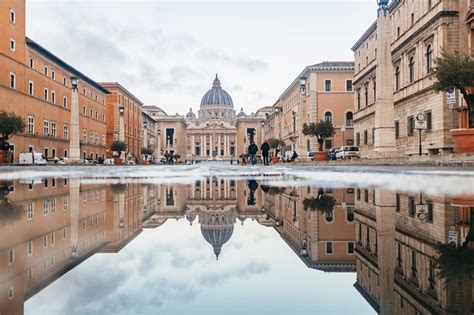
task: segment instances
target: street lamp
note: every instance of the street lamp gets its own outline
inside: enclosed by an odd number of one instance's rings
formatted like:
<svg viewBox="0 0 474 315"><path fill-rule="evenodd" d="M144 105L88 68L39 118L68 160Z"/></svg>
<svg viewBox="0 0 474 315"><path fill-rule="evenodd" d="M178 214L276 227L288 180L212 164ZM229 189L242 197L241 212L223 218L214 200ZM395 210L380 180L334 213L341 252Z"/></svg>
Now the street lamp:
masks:
<svg viewBox="0 0 474 315"><path fill-rule="evenodd" d="M300 77L299 79L300 87L300 91L304 94L306 89L306 85L307 79L306 77Z"/></svg>
<svg viewBox="0 0 474 315"><path fill-rule="evenodd" d="M72 87L73 90L77 90L78 85L79 83L79 79L75 76L71 76L70 79Z"/></svg>
<svg viewBox="0 0 474 315"><path fill-rule="evenodd" d="M122 117L124 114L124 112L125 108L123 107L119 107L119 112Z"/></svg>
<svg viewBox="0 0 474 315"><path fill-rule="evenodd" d="M416 114L415 129L418 129L419 133L419 156L422 156L422 150L421 131L424 129L426 129L426 125L425 116L423 113Z"/></svg>
<svg viewBox="0 0 474 315"><path fill-rule="evenodd" d="M69 149L69 157L68 161L71 163L78 163L80 160L80 150L79 127L79 102L78 89L79 79L75 75L70 77L72 88L71 106L70 119L70 126Z"/></svg>

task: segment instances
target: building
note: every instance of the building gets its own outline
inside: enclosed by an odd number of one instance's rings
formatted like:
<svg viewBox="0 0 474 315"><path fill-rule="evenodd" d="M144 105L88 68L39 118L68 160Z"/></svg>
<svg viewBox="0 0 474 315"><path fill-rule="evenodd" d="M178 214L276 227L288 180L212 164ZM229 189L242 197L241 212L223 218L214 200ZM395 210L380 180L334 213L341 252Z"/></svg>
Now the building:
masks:
<svg viewBox="0 0 474 315"><path fill-rule="evenodd" d="M318 144L316 138L303 135L303 125L323 120L332 122L335 128L335 135L324 142L324 149L346 145L353 145L354 141L353 134L353 101L352 82L354 67L354 62L334 62L328 61L306 67L282 94L273 106L275 118L270 116L265 125L266 133L269 138L283 139L286 145L284 151L295 150L301 157L305 157L309 151L318 151Z"/></svg>
<svg viewBox="0 0 474 315"><path fill-rule="evenodd" d="M141 156L140 152L143 145L143 130L142 109L143 103L118 83L114 82L112 83L99 83L105 88L111 92L106 98L107 116L106 114L107 126L107 156L111 158L113 153L110 149L111 145L114 141L124 141L127 145L127 150L124 154L127 160L132 160L136 162L141 161Z"/></svg>
<svg viewBox="0 0 474 315"><path fill-rule="evenodd" d="M355 123L356 143L365 157L404 156L419 154L419 131L414 128L417 114L424 114L426 129L421 131L422 154L434 155L452 152L453 142L448 131L454 127L463 125L459 119L454 119L446 102L446 93L437 93L431 89L434 82L433 70L436 58L441 56L441 52L452 53L457 50L466 53L470 52L469 30L464 23L469 21L472 4L469 0L453 1L398 1L392 1L387 9L379 9L378 18L352 47L355 57L355 75L354 79L355 101ZM458 104L463 104L460 96Z"/></svg>
<svg viewBox="0 0 474 315"><path fill-rule="evenodd" d="M149 148L154 150L152 155L147 158L150 161L156 161L158 155L157 144L157 128L155 120L150 116L144 112L142 112L143 130L143 136L142 134L143 142L143 148ZM142 158L145 160L145 157Z"/></svg>
<svg viewBox="0 0 474 315"><path fill-rule="evenodd" d="M0 45L0 110L14 113L24 118L27 126L23 132L12 137L9 141L13 148L13 153L10 158L10 162L18 162L19 153L32 151L41 152L46 158L69 157L71 132L71 108L72 102L71 77L74 76L80 79L78 87L79 119L80 145L81 159L97 159L105 157L106 135L106 118L105 99L108 91L100 85L34 41L26 37L25 30L26 19L25 6L25 0L3 2L0 6L0 28L5 36Z"/></svg>
<svg viewBox="0 0 474 315"><path fill-rule="evenodd" d="M222 87L217 74L212 87L203 97L197 115L191 109L184 117L178 114L170 115L157 106L145 106L144 111L156 121L157 130L157 151L162 156L167 153L178 154L183 160L231 160L245 153L248 146L254 141L259 147L263 140L262 125L266 118L273 110L269 107L260 108L256 113L247 114L242 110L237 115L231 97Z"/></svg>

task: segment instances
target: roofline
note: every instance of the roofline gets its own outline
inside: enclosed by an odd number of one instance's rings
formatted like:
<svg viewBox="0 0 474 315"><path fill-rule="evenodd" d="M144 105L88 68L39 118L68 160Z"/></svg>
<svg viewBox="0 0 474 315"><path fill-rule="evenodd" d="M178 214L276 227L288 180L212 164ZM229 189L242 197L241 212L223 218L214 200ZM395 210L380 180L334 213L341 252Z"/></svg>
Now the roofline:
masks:
<svg viewBox="0 0 474 315"><path fill-rule="evenodd" d="M286 96L291 89L297 84L299 84L299 78L303 77L307 77L308 73L311 71L354 71L355 69L355 63L351 61L326 61L324 62L307 66L304 69L292 82L285 90L280 96L278 100L280 100ZM351 64L353 65L348 67L338 66L331 67L329 66L324 66L322 65L327 62L328 63L346 62Z"/></svg>
<svg viewBox="0 0 474 315"><path fill-rule="evenodd" d="M156 109L161 110L164 114L168 116L168 115L164 109L163 108L156 105L143 105L142 108L142 110L151 109Z"/></svg>
<svg viewBox="0 0 474 315"><path fill-rule="evenodd" d="M112 87L116 87L120 89L128 95L130 96L137 102L143 106L143 102L141 101L130 92L118 82L100 82L99 84L105 87L106 89L108 86Z"/></svg>
<svg viewBox="0 0 474 315"><path fill-rule="evenodd" d="M353 46L351 49L354 52L366 41L368 37L374 33L377 29L377 21L376 21L371 24L371 25L357 41Z"/></svg>
<svg viewBox="0 0 474 315"><path fill-rule="evenodd" d="M105 94L110 94L110 92L95 81L90 78L61 59L42 46L37 43L31 39L27 37L25 37L26 42L27 46L41 54L69 72L74 75L75 75L81 79L94 87L100 91Z"/></svg>

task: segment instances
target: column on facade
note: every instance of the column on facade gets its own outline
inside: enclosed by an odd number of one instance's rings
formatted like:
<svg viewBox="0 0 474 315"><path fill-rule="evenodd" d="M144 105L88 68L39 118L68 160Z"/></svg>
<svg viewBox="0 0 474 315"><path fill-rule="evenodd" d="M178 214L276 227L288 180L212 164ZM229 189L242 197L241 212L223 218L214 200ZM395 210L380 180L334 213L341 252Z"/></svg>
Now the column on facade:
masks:
<svg viewBox="0 0 474 315"><path fill-rule="evenodd" d="M77 251L78 245L79 213L80 186L80 180L76 178L71 178L69 181L69 201L71 224L71 257L75 259L78 255Z"/></svg>
<svg viewBox="0 0 474 315"><path fill-rule="evenodd" d="M196 155L195 148L195 136L193 133L191 136L191 152L194 157Z"/></svg>
<svg viewBox="0 0 474 315"><path fill-rule="evenodd" d="M228 134L225 134L224 137L224 155L227 156L229 155L229 150L228 145L229 143L228 138Z"/></svg>

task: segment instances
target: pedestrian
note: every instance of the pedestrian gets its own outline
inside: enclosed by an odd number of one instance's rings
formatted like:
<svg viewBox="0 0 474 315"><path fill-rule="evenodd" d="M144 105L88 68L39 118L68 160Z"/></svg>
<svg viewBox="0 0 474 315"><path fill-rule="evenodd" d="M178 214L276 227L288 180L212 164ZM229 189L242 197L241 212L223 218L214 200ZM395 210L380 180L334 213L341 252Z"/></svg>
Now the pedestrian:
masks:
<svg viewBox="0 0 474 315"><path fill-rule="evenodd" d="M262 152L263 161L264 165L268 166L269 164L269 153L270 147L266 140L264 141L260 148Z"/></svg>
<svg viewBox="0 0 474 315"><path fill-rule="evenodd" d="M257 161L256 156L258 149L257 145L252 141L248 148L248 153L250 157L252 165L256 165Z"/></svg>
<svg viewBox="0 0 474 315"><path fill-rule="evenodd" d="M293 154L291 158L291 162L295 162L295 161L298 157L298 155L294 149Z"/></svg>

